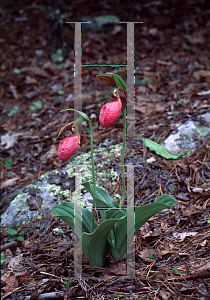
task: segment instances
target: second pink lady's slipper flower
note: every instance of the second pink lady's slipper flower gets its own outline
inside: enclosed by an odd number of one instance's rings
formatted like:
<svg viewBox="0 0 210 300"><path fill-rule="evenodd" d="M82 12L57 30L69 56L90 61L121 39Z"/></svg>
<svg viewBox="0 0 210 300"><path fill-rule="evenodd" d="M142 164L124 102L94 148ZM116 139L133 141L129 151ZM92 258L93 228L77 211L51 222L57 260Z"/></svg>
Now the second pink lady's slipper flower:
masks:
<svg viewBox="0 0 210 300"><path fill-rule="evenodd" d="M102 106L99 118L100 122L102 126L107 127L111 126L118 118L120 114L122 106L121 99L115 96L112 96L114 101L106 104Z"/></svg>
<svg viewBox="0 0 210 300"><path fill-rule="evenodd" d="M73 155L77 148L79 144L79 141L78 136L68 136L70 137L66 137L64 140L63 139L59 145L58 154L59 159L63 161L66 161Z"/></svg>

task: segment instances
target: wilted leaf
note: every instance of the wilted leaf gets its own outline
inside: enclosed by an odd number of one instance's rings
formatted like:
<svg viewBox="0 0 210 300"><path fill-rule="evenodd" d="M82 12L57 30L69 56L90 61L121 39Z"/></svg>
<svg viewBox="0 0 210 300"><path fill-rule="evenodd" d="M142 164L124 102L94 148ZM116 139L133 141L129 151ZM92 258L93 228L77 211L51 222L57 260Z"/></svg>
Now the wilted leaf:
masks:
<svg viewBox="0 0 210 300"><path fill-rule="evenodd" d="M196 71L193 73L193 77L194 76L196 80L200 80L202 78L210 77L210 71L206 70L198 70L200 71Z"/></svg>
<svg viewBox="0 0 210 300"><path fill-rule="evenodd" d="M6 187L11 185L20 178L19 176L17 177L15 177L7 180L1 183L0 189L2 189Z"/></svg>
<svg viewBox="0 0 210 300"><path fill-rule="evenodd" d="M54 145L51 145L50 150L45 153L42 157L41 159L43 163L45 161L48 159L51 159L57 156L58 154L58 150L56 146L57 145L52 144Z"/></svg>
<svg viewBox="0 0 210 300"><path fill-rule="evenodd" d="M14 133L10 135L8 134L10 133L6 133L6 134L1 136L1 145L5 147L3 148L7 149L12 148L15 144L17 141L19 137L19 136L23 135L20 133ZM5 144L7 146L4 146Z"/></svg>
<svg viewBox="0 0 210 300"><path fill-rule="evenodd" d="M18 99L18 94L17 93L16 86L15 86L11 84L9 86L10 90L12 93L15 99Z"/></svg>
<svg viewBox="0 0 210 300"><path fill-rule="evenodd" d="M190 236L191 237L196 235L197 234L199 233L197 232L176 232L178 233L173 233L173 235L175 238L181 242L184 241L185 238Z"/></svg>

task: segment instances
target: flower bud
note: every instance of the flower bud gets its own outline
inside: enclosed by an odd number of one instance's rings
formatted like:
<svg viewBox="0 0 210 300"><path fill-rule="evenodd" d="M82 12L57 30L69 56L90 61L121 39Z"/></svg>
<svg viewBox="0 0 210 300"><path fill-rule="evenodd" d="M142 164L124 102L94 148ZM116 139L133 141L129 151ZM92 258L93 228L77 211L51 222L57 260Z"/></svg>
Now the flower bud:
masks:
<svg viewBox="0 0 210 300"><path fill-rule="evenodd" d="M79 144L78 136L70 136L61 141L60 145L59 143L58 155L59 159L63 161L66 161L73 155L77 148Z"/></svg>
<svg viewBox="0 0 210 300"><path fill-rule="evenodd" d="M102 106L99 118L101 125L105 127L109 127L111 125L117 120L119 116L121 111L122 105L120 98L114 97L113 95L113 102L107 103L106 104Z"/></svg>

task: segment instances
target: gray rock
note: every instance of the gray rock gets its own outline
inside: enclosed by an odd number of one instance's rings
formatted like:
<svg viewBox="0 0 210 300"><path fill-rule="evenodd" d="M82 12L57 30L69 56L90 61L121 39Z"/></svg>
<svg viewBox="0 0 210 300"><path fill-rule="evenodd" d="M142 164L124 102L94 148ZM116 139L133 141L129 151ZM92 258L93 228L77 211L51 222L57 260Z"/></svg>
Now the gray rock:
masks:
<svg viewBox="0 0 210 300"><path fill-rule="evenodd" d="M164 146L170 151L177 154L180 154L185 151L189 152L193 152L195 150L199 143L198 142L198 137L202 138L206 138L210 136L210 126L204 126L200 124L202 123L195 121L188 121L184 124L183 124L166 139L164 143ZM208 113L201 116L204 118L208 117Z"/></svg>
<svg viewBox="0 0 210 300"><path fill-rule="evenodd" d="M27 186L17 191L9 206L1 217L1 223L3 227L9 225L12 227L18 223L29 222L36 214L41 218L43 214L47 215L51 214L50 209L55 205L67 201L71 201L70 194L70 188L72 192L73 200L75 200L75 174L75 167L80 164L81 168L81 183L88 181L92 182L91 154L90 153L84 153L70 160L70 161L66 166L59 170L53 170L41 176L38 180ZM96 184L105 189L103 186L106 181L107 180L111 181L111 191L114 186L121 170L120 163L122 149L122 145L110 145L112 146L96 148L94 153ZM85 188L81 185L81 198L85 197L80 204L84 207L89 207L91 201L91 197L87 195ZM114 158L119 158L119 163L117 166ZM115 194L115 201L121 196Z"/></svg>
<svg viewBox="0 0 210 300"><path fill-rule="evenodd" d="M89 22L91 23L86 23L82 24L82 29L84 32L91 33L110 33L113 29L113 25L115 24L119 24L120 19L117 16L113 15L103 15L105 16L100 16L92 18L92 19L88 17L84 17L83 16L82 21Z"/></svg>
<svg viewBox="0 0 210 300"><path fill-rule="evenodd" d="M206 120L206 121L210 123L210 113L204 113L206 114L202 114L201 117Z"/></svg>

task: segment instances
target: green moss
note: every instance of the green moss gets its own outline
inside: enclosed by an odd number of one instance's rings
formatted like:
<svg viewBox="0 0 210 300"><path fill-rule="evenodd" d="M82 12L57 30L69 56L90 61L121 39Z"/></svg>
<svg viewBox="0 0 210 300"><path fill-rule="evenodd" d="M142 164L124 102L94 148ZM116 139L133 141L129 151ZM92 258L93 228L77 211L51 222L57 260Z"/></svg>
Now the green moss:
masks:
<svg viewBox="0 0 210 300"><path fill-rule="evenodd" d="M198 132L201 137L205 137L210 133L210 129L207 128L209 127L203 126L198 125L200 124L196 124L196 127Z"/></svg>

